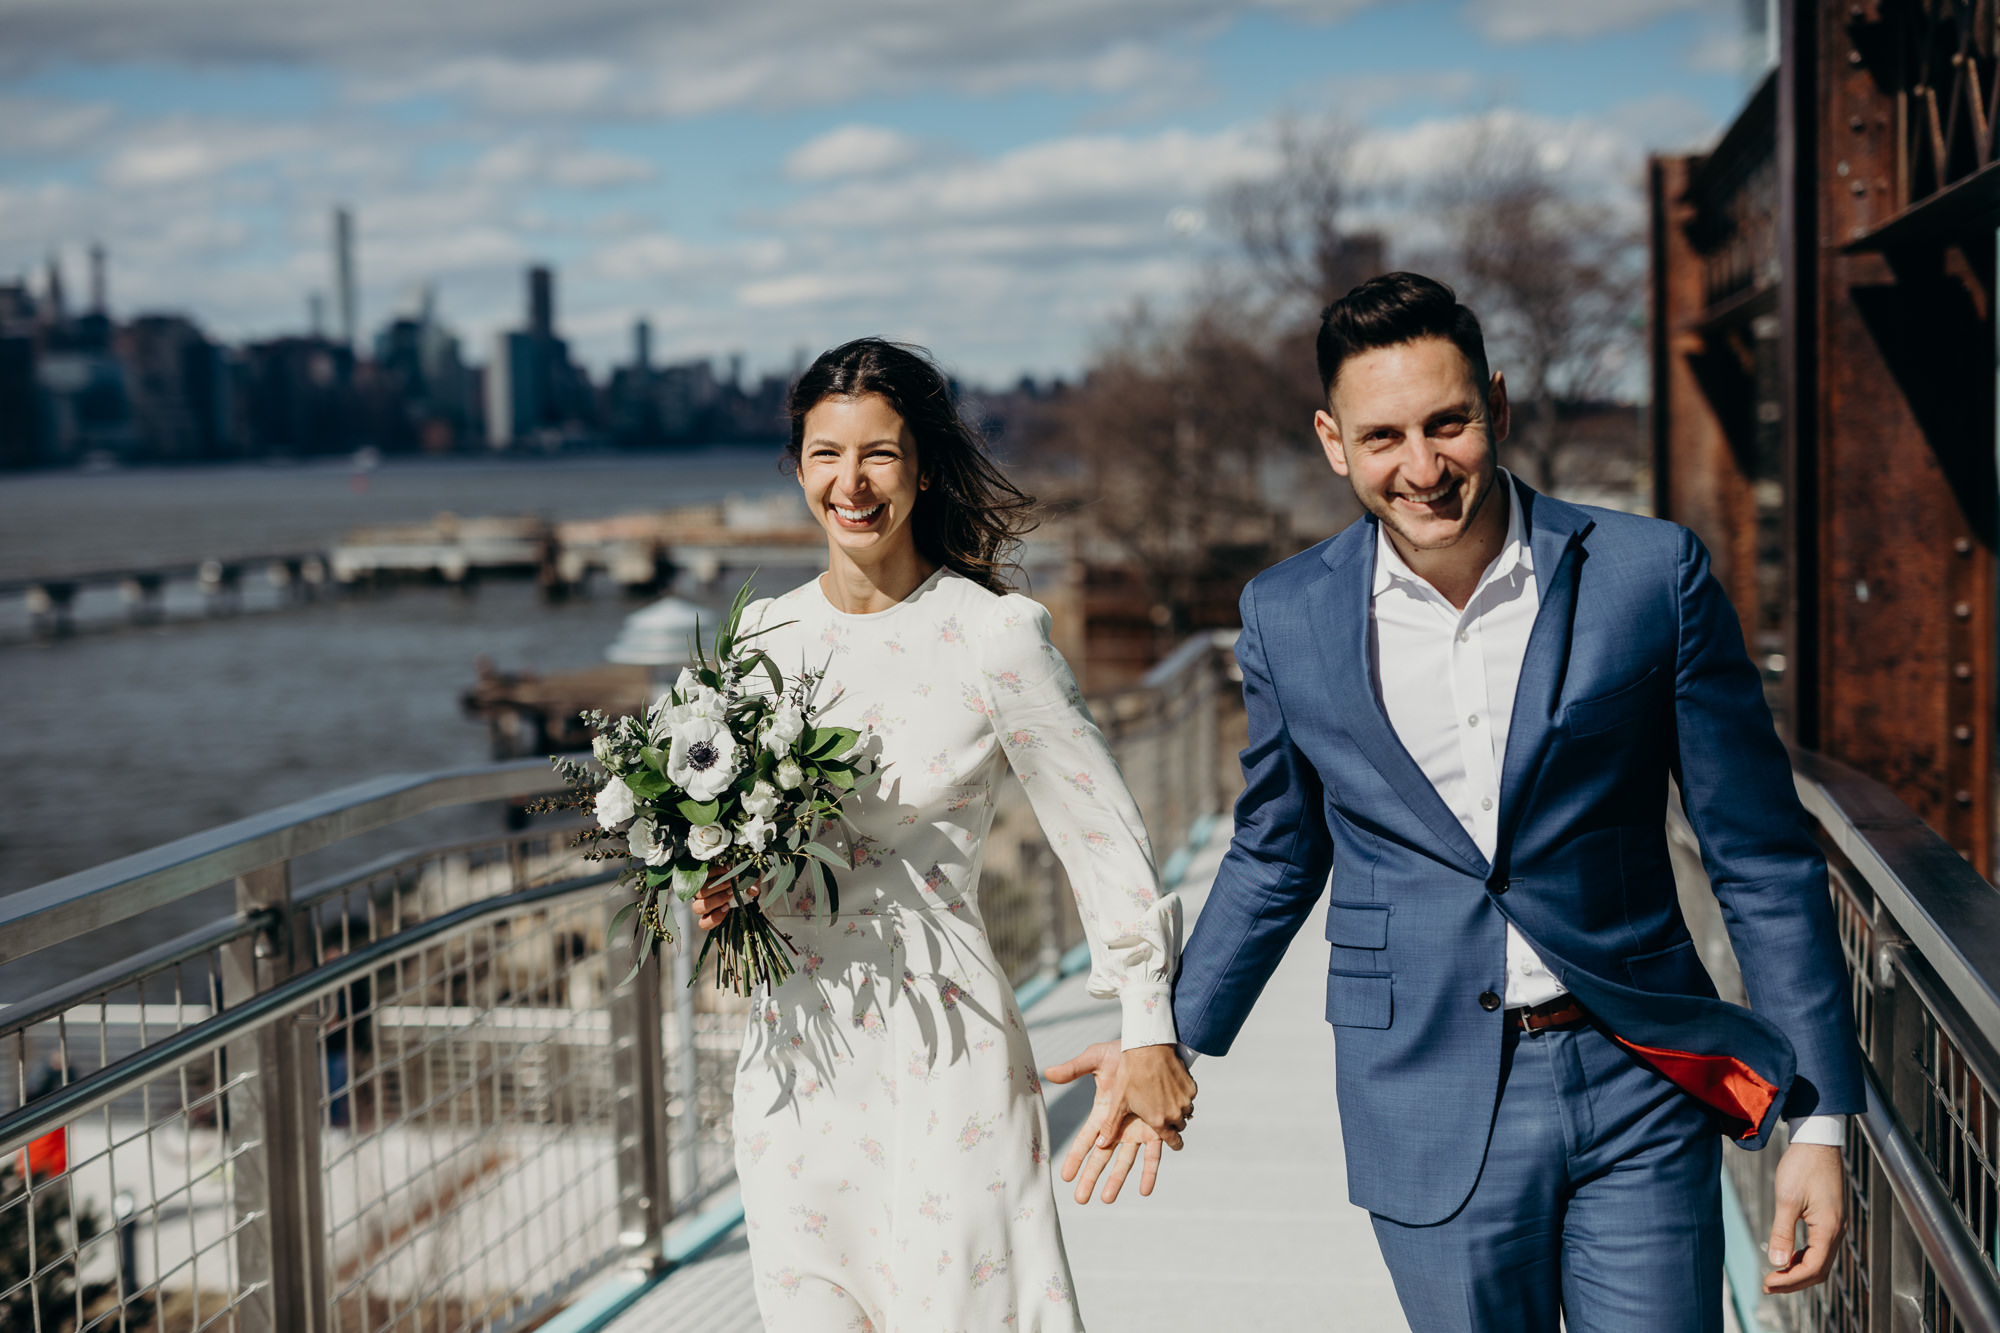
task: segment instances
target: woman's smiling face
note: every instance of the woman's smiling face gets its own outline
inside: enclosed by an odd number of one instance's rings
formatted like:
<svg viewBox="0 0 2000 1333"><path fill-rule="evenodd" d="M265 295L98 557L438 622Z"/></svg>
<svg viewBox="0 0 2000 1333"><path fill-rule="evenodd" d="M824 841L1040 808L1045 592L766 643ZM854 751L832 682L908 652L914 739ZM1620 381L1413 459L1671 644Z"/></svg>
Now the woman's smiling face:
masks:
<svg viewBox="0 0 2000 1333"><path fill-rule="evenodd" d="M927 484L920 471L916 444L903 419L881 395L867 394L854 397L826 397L806 413L798 477L809 507L834 546L861 564L870 564L915 544L910 522L919 493Z"/></svg>

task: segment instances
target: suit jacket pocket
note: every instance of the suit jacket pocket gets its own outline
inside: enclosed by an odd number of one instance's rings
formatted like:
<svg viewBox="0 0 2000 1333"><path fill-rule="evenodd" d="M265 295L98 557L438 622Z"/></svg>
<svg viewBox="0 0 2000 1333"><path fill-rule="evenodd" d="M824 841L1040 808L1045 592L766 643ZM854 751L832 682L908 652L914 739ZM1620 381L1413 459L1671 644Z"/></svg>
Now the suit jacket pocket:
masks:
<svg viewBox="0 0 2000 1333"><path fill-rule="evenodd" d="M1385 904L1362 904L1333 901L1329 907L1326 928L1326 939L1332 944L1348 948L1378 950L1386 948L1389 907Z"/></svg>
<svg viewBox="0 0 2000 1333"><path fill-rule="evenodd" d="M1565 711L1564 718L1568 732L1573 737L1597 734L1644 716L1647 704L1652 698L1652 684L1660 669L1654 666L1634 682L1610 693L1572 702Z"/></svg>
<svg viewBox="0 0 2000 1333"><path fill-rule="evenodd" d="M1326 1019L1331 1025L1383 1029L1392 1025L1392 975L1387 973L1330 970L1327 985Z"/></svg>

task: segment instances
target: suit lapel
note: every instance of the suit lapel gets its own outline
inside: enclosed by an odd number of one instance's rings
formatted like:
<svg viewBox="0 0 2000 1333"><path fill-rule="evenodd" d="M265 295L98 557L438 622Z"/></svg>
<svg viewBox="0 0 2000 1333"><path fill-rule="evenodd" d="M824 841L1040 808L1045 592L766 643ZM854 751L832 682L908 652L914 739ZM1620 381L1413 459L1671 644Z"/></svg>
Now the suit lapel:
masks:
<svg viewBox="0 0 2000 1333"><path fill-rule="evenodd" d="M1330 630L1335 648L1329 675L1336 723L1345 729L1359 751L1438 840L1439 846L1471 873L1484 877L1489 865L1469 835L1395 733L1384 712L1375 687L1369 604L1375 565L1375 520L1371 517L1349 528L1367 538L1359 550L1339 543L1328 549L1325 558L1333 573L1313 584L1313 619Z"/></svg>
<svg viewBox="0 0 2000 1333"><path fill-rule="evenodd" d="M1584 540L1594 524L1581 509L1545 497L1518 482L1540 598L1518 682L1502 770L1497 859L1503 866L1522 804L1552 730L1552 723L1568 667L1581 568L1588 555Z"/></svg>

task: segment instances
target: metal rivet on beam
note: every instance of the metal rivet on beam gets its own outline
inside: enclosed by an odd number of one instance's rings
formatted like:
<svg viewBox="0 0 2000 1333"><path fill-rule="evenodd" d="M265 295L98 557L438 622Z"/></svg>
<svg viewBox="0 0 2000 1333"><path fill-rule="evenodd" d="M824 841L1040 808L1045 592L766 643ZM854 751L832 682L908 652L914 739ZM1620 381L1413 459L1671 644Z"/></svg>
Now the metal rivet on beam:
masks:
<svg viewBox="0 0 2000 1333"><path fill-rule="evenodd" d="M1961 723L1953 729L1953 739L1960 744L1970 744L1973 737L1972 727Z"/></svg>
<svg viewBox="0 0 2000 1333"><path fill-rule="evenodd" d="M1857 180L1852 183L1851 192L1857 196L1865 194L1867 190L1867 184L1863 181Z"/></svg>
<svg viewBox="0 0 2000 1333"><path fill-rule="evenodd" d="M1864 118L1858 115L1850 117L1849 125L1851 130L1858 133L1865 130L1866 123Z"/></svg>
<svg viewBox="0 0 2000 1333"><path fill-rule="evenodd" d="M1968 790L1960 789L1954 794L1954 799L1957 804L1962 807L1970 805L1972 800L1971 794Z"/></svg>
<svg viewBox="0 0 2000 1333"><path fill-rule="evenodd" d="M1969 602L1959 601L1953 606L1953 613L1959 620L1968 620L1972 613L1972 608Z"/></svg>
<svg viewBox="0 0 2000 1333"><path fill-rule="evenodd" d="M1862 54L1857 50L1850 50L1847 55L1847 60L1850 65L1860 65L1863 60Z"/></svg>
<svg viewBox="0 0 2000 1333"><path fill-rule="evenodd" d="M1955 539L1952 549L1961 556L1969 555L1972 549L1972 544L1969 538L1962 537Z"/></svg>
<svg viewBox="0 0 2000 1333"><path fill-rule="evenodd" d="M1972 675L1972 666L1966 662L1958 662L1953 669L1953 675L1960 680L1969 680Z"/></svg>

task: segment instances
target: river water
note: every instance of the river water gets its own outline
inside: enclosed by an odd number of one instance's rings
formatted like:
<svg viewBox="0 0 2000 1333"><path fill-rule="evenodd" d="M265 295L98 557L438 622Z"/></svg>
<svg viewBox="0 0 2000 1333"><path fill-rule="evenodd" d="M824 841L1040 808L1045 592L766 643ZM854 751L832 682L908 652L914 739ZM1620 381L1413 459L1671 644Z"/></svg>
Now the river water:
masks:
<svg viewBox="0 0 2000 1333"><path fill-rule="evenodd" d="M528 582L485 581L473 594L415 586L254 614L87 632L52 642L0 644L0 895L220 824L386 773L421 772L483 762L490 756L486 731L457 705L482 655L505 669L564 670L594 665L634 603L600 583L593 594L549 606ZM556 519L592 517L780 490L795 485L777 468L777 450L730 448L663 456L389 462L367 474L342 465L37 474L0 479L0 578L324 547L354 525L422 519L447 509L468 517L534 511ZM348 848L355 859L415 840L498 828L498 810L472 809L426 816ZM0 1001L19 1000L80 960L64 949L43 968L3 970ZM228 898L206 895L148 929L191 926L229 909ZM89 942L97 961L138 942L107 932ZM803 571L764 571L773 593L806 576Z"/></svg>

